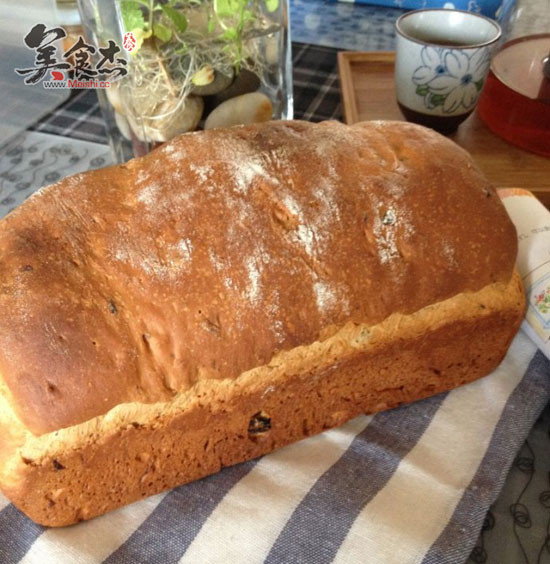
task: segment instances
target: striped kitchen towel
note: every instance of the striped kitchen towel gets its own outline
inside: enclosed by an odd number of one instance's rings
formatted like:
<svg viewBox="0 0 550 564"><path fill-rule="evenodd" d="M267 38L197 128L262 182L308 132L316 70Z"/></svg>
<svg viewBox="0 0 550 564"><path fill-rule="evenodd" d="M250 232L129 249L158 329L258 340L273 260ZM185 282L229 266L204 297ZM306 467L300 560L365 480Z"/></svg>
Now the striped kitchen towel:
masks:
<svg viewBox="0 0 550 564"><path fill-rule="evenodd" d="M360 417L339 428L291 445L260 459L224 469L220 473L120 509L99 518L64 529L45 529L31 522L0 495L0 563L5 564L20 562L38 564L146 563L225 564L320 564L332 562L340 564L456 564L465 562L477 538L487 509L499 493L510 465L533 424L550 397L550 362L521 331L516 337L503 363L489 376L448 393L370 417Z"/></svg>

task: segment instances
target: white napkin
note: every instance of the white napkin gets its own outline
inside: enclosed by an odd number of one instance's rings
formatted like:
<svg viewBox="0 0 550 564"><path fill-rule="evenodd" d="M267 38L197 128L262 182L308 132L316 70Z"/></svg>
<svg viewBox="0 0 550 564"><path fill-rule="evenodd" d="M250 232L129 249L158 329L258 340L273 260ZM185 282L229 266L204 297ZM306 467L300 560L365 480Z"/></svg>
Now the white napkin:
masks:
<svg viewBox="0 0 550 564"><path fill-rule="evenodd" d="M499 194L518 232L519 247L517 263L517 267L523 279L526 291L528 306L525 320L522 327L550 360L550 213L532 193L525 190L512 188L499 190Z"/></svg>

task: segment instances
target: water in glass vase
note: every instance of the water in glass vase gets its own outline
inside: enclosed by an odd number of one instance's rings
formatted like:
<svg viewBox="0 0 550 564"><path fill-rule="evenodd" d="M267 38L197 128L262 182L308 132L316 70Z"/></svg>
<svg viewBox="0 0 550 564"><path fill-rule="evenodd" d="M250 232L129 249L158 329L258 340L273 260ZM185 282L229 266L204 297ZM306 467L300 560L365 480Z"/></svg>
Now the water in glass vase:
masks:
<svg viewBox="0 0 550 564"><path fill-rule="evenodd" d="M550 79L546 77L543 71L545 61L550 52L550 34L537 34L513 40L503 46L500 52L494 57L488 77L478 105L479 115L492 131L512 143L533 152L550 157Z"/></svg>

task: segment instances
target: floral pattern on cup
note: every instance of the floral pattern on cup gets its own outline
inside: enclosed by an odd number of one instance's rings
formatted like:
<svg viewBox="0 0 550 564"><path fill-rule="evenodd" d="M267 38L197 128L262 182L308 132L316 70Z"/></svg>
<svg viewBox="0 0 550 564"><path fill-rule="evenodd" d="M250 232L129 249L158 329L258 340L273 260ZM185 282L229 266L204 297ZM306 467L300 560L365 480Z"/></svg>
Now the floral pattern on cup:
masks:
<svg viewBox="0 0 550 564"><path fill-rule="evenodd" d="M466 111L474 108L481 90L490 64L490 51L488 47L482 47L468 54L462 50L424 46L421 51L422 65L417 67L413 73L412 80L416 87L416 94L423 97L425 107L431 110L440 106L444 114L456 113L461 107Z"/></svg>

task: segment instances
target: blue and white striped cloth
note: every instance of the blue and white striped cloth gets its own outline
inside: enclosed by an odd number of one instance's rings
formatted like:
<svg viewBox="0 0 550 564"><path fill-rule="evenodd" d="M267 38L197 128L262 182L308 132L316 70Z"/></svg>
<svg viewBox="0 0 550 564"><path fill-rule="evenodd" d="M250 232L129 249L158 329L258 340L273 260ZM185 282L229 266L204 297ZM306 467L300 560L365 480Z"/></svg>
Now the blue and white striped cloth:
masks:
<svg viewBox="0 0 550 564"><path fill-rule="evenodd" d="M538 351L533 343L520 331L501 366L489 376L451 392L370 417L362 416L340 427L282 449L260 459L224 469L220 473L120 509L99 518L64 529L45 529L31 522L0 496L0 563L7 564L19 562L38 564L146 563L225 564L321 564L333 562L339 564L456 564L465 562L477 538L487 509L497 496L512 461L539 413L550 399L550 362Z"/></svg>

